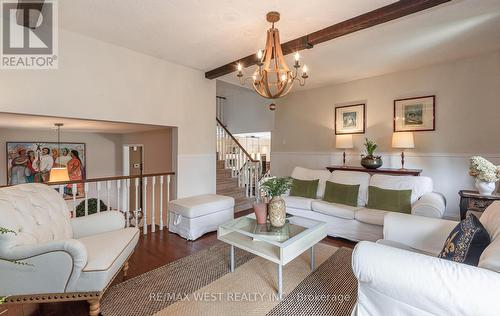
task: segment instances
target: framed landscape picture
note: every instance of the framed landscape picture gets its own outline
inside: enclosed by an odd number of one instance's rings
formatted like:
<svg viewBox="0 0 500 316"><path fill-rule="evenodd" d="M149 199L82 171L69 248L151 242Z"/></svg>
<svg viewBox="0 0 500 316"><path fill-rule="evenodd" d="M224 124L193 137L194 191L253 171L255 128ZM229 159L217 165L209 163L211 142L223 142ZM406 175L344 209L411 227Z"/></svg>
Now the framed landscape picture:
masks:
<svg viewBox="0 0 500 316"><path fill-rule="evenodd" d="M49 181L50 170L54 167L67 167L70 180L82 180L86 178L86 155L84 143L61 143L60 146L55 142L6 142L7 160L7 184L12 185L26 183L45 183ZM82 193L79 185L78 189L80 194Z"/></svg>
<svg viewBox="0 0 500 316"><path fill-rule="evenodd" d="M350 134L365 134L365 104L354 104L356 105L340 106L335 107L335 135Z"/></svg>
<svg viewBox="0 0 500 316"><path fill-rule="evenodd" d="M394 100L394 132L411 131L435 131L435 95L430 96L402 99Z"/></svg>

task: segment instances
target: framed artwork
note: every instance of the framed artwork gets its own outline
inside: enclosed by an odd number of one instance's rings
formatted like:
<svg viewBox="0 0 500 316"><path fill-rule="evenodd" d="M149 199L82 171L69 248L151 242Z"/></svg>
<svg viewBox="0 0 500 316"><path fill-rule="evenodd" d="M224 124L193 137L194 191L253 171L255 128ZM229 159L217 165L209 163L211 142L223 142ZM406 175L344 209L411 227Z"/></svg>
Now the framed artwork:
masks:
<svg viewBox="0 0 500 316"><path fill-rule="evenodd" d="M61 143L60 146L55 142L6 142L7 160L7 183L11 185L36 182L41 183L45 183L49 181L50 170L54 167L67 167L70 180L82 180L86 178L86 158L85 143ZM78 195L82 195L83 191L78 184ZM68 186L68 190L64 189L66 194L72 189ZM59 153L59 146L61 150Z"/></svg>
<svg viewBox="0 0 500 316"><path fill-rule="evenodd" d="M356 105L341 106L335 107L335 135L350 134L365 134L365 104L354 104Z"/></svg>
<svg viewBox="0 0 500 316"><path fill-rule="evenodd" d="M435 131L435 95L431 96L427 96L412 98L394 100L394 132L411 131Z"/></svg>

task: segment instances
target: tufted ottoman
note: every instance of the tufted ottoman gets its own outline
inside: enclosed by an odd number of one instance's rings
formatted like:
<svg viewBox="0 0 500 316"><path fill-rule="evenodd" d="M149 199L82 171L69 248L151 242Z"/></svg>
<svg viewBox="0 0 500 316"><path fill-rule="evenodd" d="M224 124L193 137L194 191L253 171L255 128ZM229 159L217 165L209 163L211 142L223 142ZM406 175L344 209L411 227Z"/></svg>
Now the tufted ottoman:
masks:
<svg viewBox="0 0 500 316"><path fill-rule="evenodd" d="M208 194L173 200L170 202L169 215L169 231L175 233L188 240L194 240L200 237L207 232L216 231L219 225L234 219L234 199L231 197L213 194Z"/></svg>

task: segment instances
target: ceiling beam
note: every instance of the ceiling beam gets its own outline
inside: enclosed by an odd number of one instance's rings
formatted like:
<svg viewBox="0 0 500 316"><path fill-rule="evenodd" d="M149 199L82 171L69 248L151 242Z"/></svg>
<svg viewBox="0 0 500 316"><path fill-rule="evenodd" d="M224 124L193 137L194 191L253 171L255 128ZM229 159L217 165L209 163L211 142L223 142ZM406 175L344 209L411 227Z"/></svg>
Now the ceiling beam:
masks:
<svg viewBox="0 0 500 316"><path fill-rule="evenodd" d="M311 48L315 45L349 34L365 29L412 14L425 10L453 0L402 0L363 14L309 34L295 39L282 44L283 55L287 55L302 50ZM256 54L252 54L212 70L205 73L205 78L212 79L234 72L238 63L241 63L244 68L257 64L257 59Z"/></svg>

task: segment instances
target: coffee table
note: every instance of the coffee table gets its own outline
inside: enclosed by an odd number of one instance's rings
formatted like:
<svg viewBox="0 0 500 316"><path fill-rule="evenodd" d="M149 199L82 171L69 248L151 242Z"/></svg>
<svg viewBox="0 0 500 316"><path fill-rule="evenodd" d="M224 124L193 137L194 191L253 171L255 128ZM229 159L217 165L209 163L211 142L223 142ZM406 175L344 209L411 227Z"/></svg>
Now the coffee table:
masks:
<svg viewBox="0 0 500 316"><path fill-rule="evenodd" d="M284 266L291 261L307 250L310 250L310 263L311 271L315 269L314 254L314 245L327 236L325 227L326 223L310 219L294 216L287 218L287 233L289 237L278 240L272 236L255 233L257 223L254 213L246 216L235 219L227 223L220 225L217 233L218 239L230 245L230 271L233 272L235 267L234 246L268 260L277 264L278 284L278 296L282 299L283 291L282 275ZM295 224L295 219L300 219L300 222L308 227Z"/></svg>

